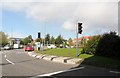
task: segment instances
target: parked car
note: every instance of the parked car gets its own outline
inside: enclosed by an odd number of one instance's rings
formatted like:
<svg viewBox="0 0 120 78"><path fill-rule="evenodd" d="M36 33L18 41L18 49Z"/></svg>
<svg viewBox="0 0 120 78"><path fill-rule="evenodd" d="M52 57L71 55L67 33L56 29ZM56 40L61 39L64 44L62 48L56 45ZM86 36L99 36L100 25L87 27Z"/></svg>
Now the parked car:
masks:
<svg viewBox="0 0 120 78"><path fill-rule="evenodd" d="M52 44L50 44L46 47L51 49L53 48L56 48L56 46Z"/></svg>
<svg viewBox="0 0 120 78"><path fill-rule="evenodd" d="M5 45L7 46L4 46L4 50L8 50L13 49L13 46L9 45Z"/></svg>
<svg viewBox="0 0 120 78"><path fill-rule="evenodd" d="M23 45L20 45L21 50L23 47Z"/></svg>
<svg viewBox="0 0 120 78"><path fill-rule="evenodd" d="M33 51L35 49L31 46L25 46L24 49L26 51Z"/></svg>

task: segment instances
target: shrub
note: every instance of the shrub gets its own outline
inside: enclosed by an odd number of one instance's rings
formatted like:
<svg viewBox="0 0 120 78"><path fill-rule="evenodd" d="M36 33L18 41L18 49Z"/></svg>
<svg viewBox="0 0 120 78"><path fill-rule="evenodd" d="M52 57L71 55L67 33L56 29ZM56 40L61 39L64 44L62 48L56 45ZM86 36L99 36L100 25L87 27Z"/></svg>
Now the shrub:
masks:
<svg viewBox="0 0 120 78"><path fill-rule="evenodd" d="M118 35L117 36L115 32L109 32L111 33L107 33L103 35L101 39L100 39L98 44L96 48L96 55L105 56L107 57L118 58L120 59L120 50L119 52L120 46L120 37Z"/></svg>
<svg viewBox="0 0 120 78"><path fill-rule="evenodd" d="M120 59L120 50L119 52L120 46L120 37L118 35L117 36L115 32L109 32L111 33L106 33L102 35L93 36L92 39L87 42L84 47L82 53L90 54L95 55L103 56L107 57Z"/></svg>
<svg viewBox="0 0 120 78"><path fill-rule="evenodd" d="M95 35L97 36L93 36L92 39L91 39L87 42L83 48L82 52L81 53L91 54L94 55L96 51L96 48L101 37L101 35Z"/></svg>

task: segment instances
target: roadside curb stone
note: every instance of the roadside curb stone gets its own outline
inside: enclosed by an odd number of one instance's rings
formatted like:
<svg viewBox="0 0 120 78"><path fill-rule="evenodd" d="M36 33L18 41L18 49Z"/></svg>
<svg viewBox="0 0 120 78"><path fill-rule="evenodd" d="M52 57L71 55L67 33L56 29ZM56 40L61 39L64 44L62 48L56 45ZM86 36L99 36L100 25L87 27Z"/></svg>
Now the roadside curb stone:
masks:
<svg viewBox="0 0 120 78"><path fill-rule="evenodd" d="M73 58L66 61L68 62L66 63L71 64L77 64L82 62L84 60L80 58Z"/></svg>
<svg viewBox="0 0 120 78"><path fill-rule="evenodd" d="M80 58L76 58L68 57L58 56L45 54L39 54L32 52L28 52L28 55L34 57L38 59L42 59L55 62L59 63L70 64L79 64L85 59Z"/></svg>
<svg viewBox="0 0 120 78"><path fill-rule="evenodd" d="M58 57L53 55L50 55L43 57L43 59L51 61L55 58L56 58Z"/></svg>
<svg viewBox="0 0 120 78"><path fill-rule="evenodd" d="M49 55L38 54L40 55L37 55L36 59L37 58L42 59L47 56Z"/></svg>
<svg viewBox="0 0 120 78"><path fill-rule="evenodd" d="M55 58L51 61L62 63L66 63L65 60L72 58L70 57L59 57Z"/></svg>

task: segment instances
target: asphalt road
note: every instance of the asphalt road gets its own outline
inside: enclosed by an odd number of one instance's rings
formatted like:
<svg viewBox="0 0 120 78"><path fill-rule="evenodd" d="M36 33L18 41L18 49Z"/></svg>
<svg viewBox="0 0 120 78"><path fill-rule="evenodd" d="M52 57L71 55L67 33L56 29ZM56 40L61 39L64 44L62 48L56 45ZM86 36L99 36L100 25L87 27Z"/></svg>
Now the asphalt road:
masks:
<svg viewBox="0 0 120 78"><path fill-rule="evenodd" d="M2 62L0 62L0 66L2 66L2 76L26 76L33 77L33 78L45 76L50 76L59 78L61 76L110 76L114 78L119 76L120 78L120 72L113 70L102 68L95 67L83 65L77 66L79 65L73 65L58 63L47 61L42 59L38 59L31 57L27 54L28 53L20 49L15 49L17 50L5 50L2 52L0 52L0 55L2 55ZM24 77L20 77L22 78Z"/></svg>
<svg viewBox="0 0 120 78"><path fill-rule="evenodd" d="M28 53L20 49L16 50L4 50L2 54L1 52L2 56L2 63L0 65L2 65L2 76L35 76L44 74L58 71L68 69L73 67L76 65L70 65L66 64L56 63L48 61L42 59L38 59L31 57L27 54Z"/></svg>

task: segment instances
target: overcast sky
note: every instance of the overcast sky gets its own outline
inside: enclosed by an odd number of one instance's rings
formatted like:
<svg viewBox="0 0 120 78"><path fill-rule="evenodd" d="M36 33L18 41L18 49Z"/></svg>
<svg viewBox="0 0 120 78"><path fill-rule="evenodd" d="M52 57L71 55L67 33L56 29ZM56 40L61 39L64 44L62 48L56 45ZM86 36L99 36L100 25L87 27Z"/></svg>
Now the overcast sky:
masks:
<svg viewBox="0 0 120 78"><path fill-rule="evenodd" d="M1 30L5 32L10 36L19 37L25 37L29 35L32 35L34 39L35 38L37 37L37 33L39 30L42 34L42 36L43 38L45 34L48 33L52 36L56 37L57 36L60 34L65 38L67 39L71 37L71 38L75 38L75 27L77 22L82 22L83 24L83 32L81 36L88 35L86 36L92 35L101 34L105 32L114 31L118 32L118 2L119 0L78 0L69 0L69 2L66 0L52 0L48 2L48 0L32 0L28 1L28 0L25 1L21 0L16 2L15 0L9 1L11 0L2 0L2 5L0 8L2 8L1 13L2 11L2 22L2 26Z"/></svg>

